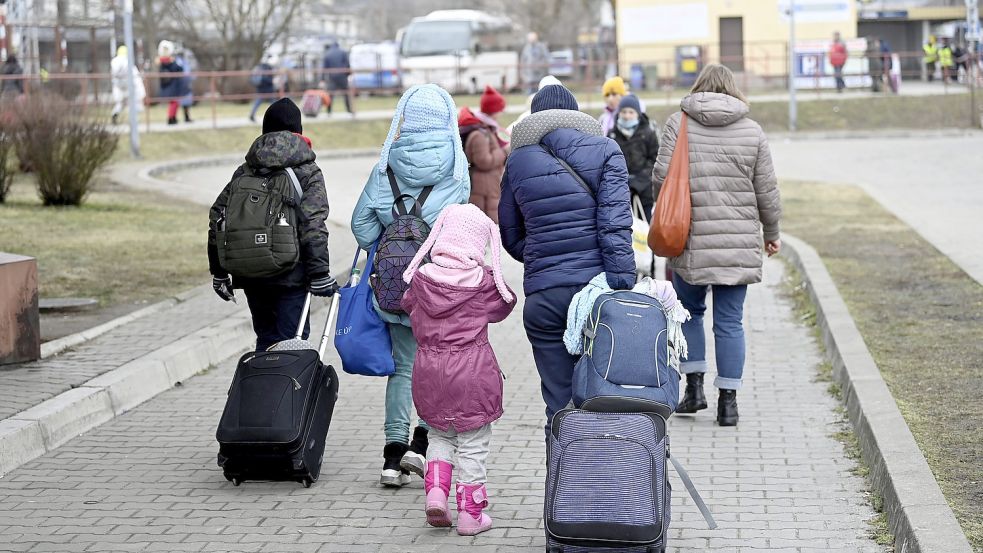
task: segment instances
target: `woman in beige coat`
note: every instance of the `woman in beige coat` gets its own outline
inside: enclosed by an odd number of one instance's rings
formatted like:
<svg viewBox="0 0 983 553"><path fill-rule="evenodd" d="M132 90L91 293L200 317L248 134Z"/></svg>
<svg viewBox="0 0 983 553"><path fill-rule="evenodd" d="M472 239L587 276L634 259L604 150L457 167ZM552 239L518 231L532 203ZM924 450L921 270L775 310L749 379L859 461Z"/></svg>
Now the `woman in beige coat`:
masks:
<svg viewBox="0 0 983 553"><path fill-rule="evenodd" d="M717 422L722 426L736 426L738 419L736 392L741 387L745 356L745 341L742 321L747 285L760 282L762 273L762 230L765 250L770 257L781 249L780 232L781 203L767 138L758 123L748 118L749 104L737 87L732 72L724 66L713 64L705 67L689 94L681 102L682 111L671 115L665 127L652 177L656 198L666 177L683 112L688 118L690 189L692 205L692 223L685 249L681 255L668 260L674 273L673 284L683 304L693 317L682 327L689 346L689 358L680 366L688 382L677 412L694 413L707 407L702 378L709 368L705 353L704 318L707 292L713 292L713 327L717 375L714 384L718 389Z"/></svg>

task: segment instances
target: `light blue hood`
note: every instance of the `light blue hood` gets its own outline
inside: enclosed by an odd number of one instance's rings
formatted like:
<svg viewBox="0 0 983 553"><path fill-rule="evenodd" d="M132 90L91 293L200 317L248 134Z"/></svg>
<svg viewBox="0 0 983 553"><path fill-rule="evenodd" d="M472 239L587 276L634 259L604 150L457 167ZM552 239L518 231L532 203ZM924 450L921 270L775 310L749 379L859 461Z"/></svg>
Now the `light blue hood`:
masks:
<svg viewBox="0 0 983 553"><path fill-rule="evenodd" d="M405 133L394 141L390 150L389 163L393 170L401 192L418 197L423 187L433 185L433 189L423 208L423 218L431 226L446 205L467 203L471 190L470 175L466 170L459 181L454 178L454 154L456 145L448 131L431 131L418 133ZM378 239L384 228L393 221L392 212L394 197L384 169L377 164L370 173L352 216L351 228L360 246L366 250Z"/></svg>
<svg viewBox="0 0 983 553"><path fill-rule="evenodd" d="M403 134L391 146L388 161L396 175L401 188L412 188L418 190L428 185L447 184L447 180L452 179L455 159L455 145L449 132L428 132ZM388 188L388 182L384 183Z"/></svg>

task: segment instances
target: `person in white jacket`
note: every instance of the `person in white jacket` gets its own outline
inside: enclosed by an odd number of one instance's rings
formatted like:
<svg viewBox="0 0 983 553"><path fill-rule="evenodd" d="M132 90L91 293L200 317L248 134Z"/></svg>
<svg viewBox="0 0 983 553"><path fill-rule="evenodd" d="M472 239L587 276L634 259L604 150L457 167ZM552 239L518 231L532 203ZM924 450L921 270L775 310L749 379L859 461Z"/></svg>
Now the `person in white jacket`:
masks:
<svg viewBox="0 0 983 553"><path fill-rule="evenodd" d="M111 61L112 93L114 104L112 112L112 124L118 124L119 115L127 104L129 98L127 86L127 76L128 58L127 47L123 45L117 49L117 54ZM133 67L132 72L137 110L142 112L145 96L145 89L142 78L137 68Z"/></svg>

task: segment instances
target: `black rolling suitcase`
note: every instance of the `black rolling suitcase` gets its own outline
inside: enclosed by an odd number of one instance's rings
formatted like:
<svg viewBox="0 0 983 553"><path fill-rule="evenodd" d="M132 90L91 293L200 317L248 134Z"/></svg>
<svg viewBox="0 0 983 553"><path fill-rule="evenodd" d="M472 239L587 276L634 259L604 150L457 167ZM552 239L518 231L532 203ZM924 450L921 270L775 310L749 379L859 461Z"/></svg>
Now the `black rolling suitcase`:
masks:
<svg viewBox="0 0 983 553"><path fill-rule="evenodd" d="M227 402L216 433L219 444L218 465L223 468L225 478L237 486L245 480L276 480L301 482L307 487L317 480L320 472L327 434L338 393L338 377L334 368L321 362L337 314L340 295L334 294L319 348L300 338L310 310L311 298L308 294L295 338L274 345L269 351L247 353L240 359L229 390Z"/></svg>

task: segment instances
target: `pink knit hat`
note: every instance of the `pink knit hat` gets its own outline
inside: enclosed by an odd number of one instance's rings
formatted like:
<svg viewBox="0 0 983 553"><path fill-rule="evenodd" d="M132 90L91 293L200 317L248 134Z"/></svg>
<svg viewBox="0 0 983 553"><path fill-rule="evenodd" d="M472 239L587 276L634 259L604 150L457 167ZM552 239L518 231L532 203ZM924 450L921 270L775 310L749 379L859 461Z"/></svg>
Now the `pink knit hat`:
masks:
<svg viewBox="0 0 983 553"><path fill-rule="evenodd" d="M459 269L471 269L484 265L486 245L491 244L492 270L494 281L499 292L507 302L511 302L513 298L503 279L501 268L501 240L498 227L483 211L472 204L453 204L443 209L436 221L427 239L403 274L404 281L409 283L425 257L430 253L434 263L446 268Z"/></svg>

